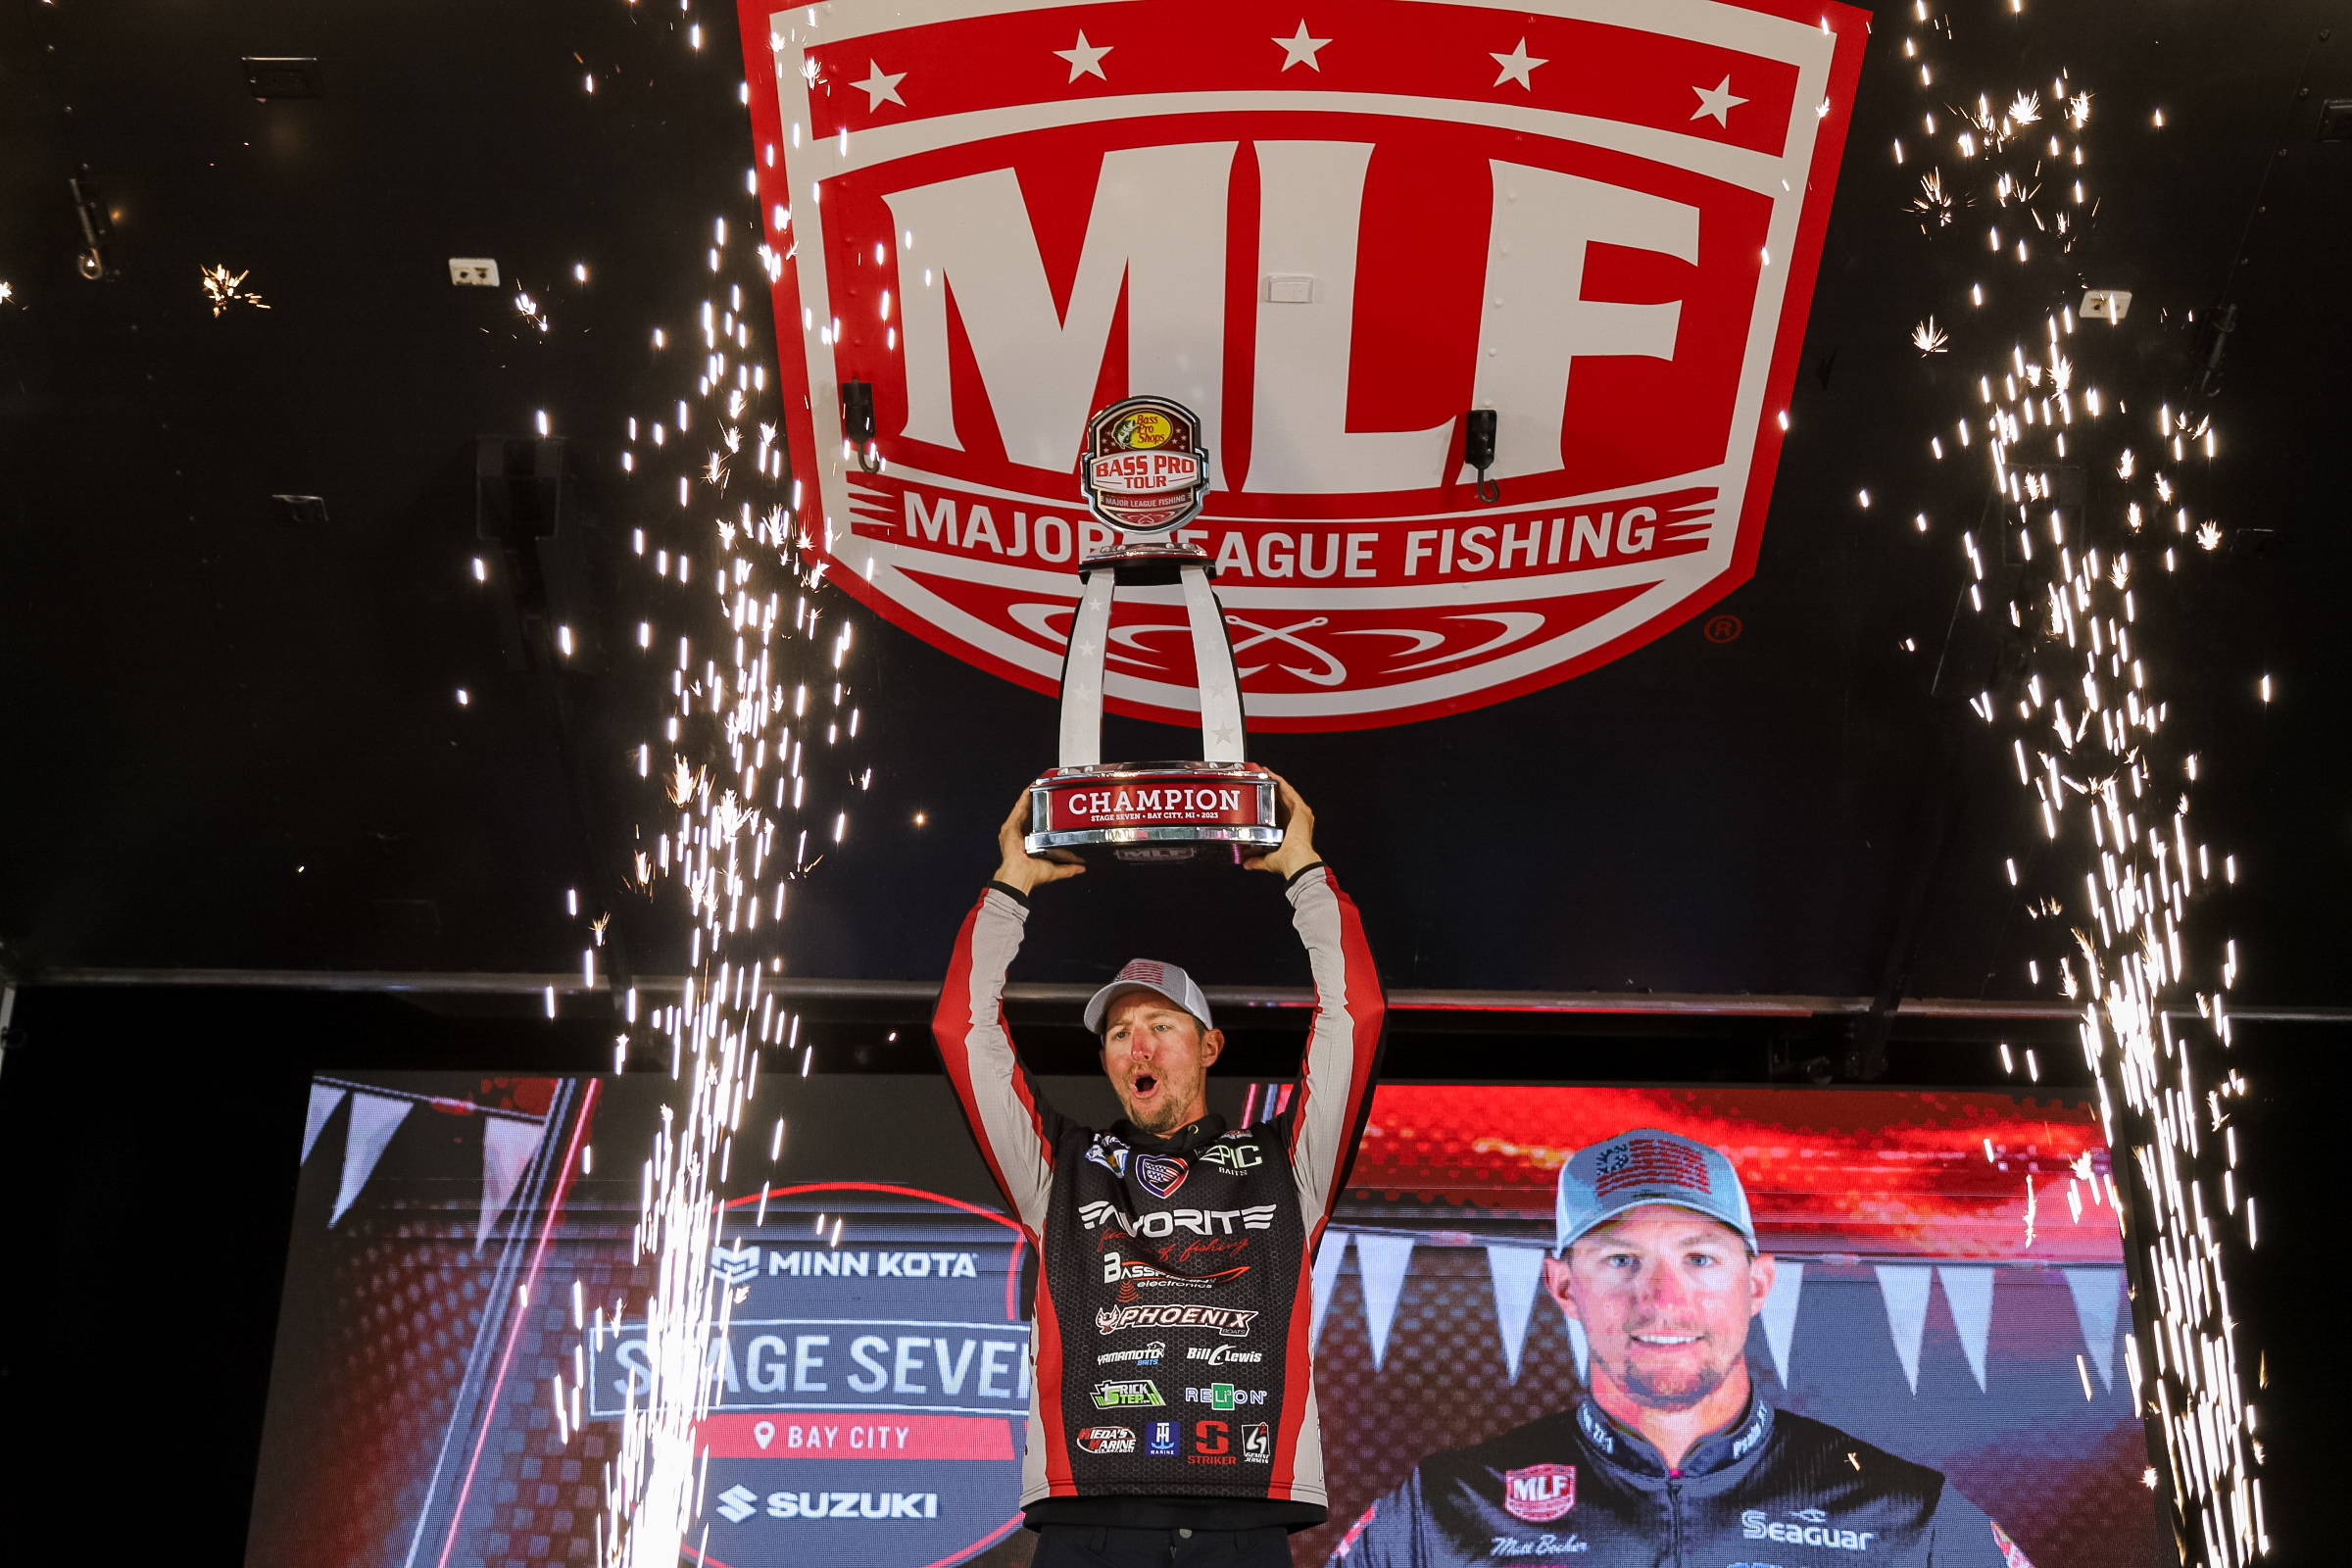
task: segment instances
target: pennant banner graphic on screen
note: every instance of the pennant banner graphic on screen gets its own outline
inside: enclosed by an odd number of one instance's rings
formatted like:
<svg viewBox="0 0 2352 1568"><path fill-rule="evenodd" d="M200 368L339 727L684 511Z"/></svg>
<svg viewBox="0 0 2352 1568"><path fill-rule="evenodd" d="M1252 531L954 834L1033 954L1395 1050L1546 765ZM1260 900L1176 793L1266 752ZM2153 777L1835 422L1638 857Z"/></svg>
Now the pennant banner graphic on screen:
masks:
<svg viewBox="0 0 2352 1568"><path fill-rule="evenodd" d="M2098 1371L2104 1387L2111 1391L2114 1387L2116 1333L2123 1291L2123 1270L2110 1268L2068 1268L2064 1273L2091 1361Z"/></svg>
<svg viewBox="0 0 2352 1568"><path fill-rule="evenodd" d="M528 1121L491 1115L483 1120L483 1180L476 1239L477 1250L483 1246L500 1214L504 1211L545 1134L545 1123L535 1120Z"/></svg>
<svg viewBox="0 0 2352 1568"><path fill-rule="evenodd" d="M1317 1249L1311 1270L1312 1296L1310 1318L1310 1347L1317 1343L1342 1262L1348 1250L1350 1233L1332 1229L1326 1231Z"/></svg>
<svg viewBox="0 0 2352 1568"><path fill-rule="evenodd" d="M1936 1268L1966 1359L1980 1391L1986 1391L1986 1353L1995 1270L1989 1265L1942 1265Z"/></svg>
<svg viewBox="0 0 2352 1568"><path fill-rule="evenodd" d="M1790 1348L1806 1264L1785 1258L1779 1261L1775 1284L1760 1312L1766 1343L1778 1377L1785 1389L1791 1380Z"/></svg>
<svg viewBox="0 0 2352 1568"><path fill-rule="evenodd" d="M1356 1232L1353 1239L1363 1288L1373 1362L1376 1372L1382 1364L1404 1277L1409 1267L1414 1246L1412 1238Z"/></svg>
<svg viewBox="0 0 2352 1568"><path fill-rule="evenodd" d="M368 1180L395 1130L410 1111L412 1101L355 1092L352 1101L341 1180L328 1225L339 1222Z"/></svg>
<svg viewBox="0 0 2352 1568"><path fill-rule="evenodd" d="M306 1163L326 1121L343 1099L345 1091L332 1086L314 1084L310 1088L300 1163Z"/></svg>
<svg viewBox="0 0 2352 1568"><path fill-rule="evenodd" d="M1934 1274L1932 1264L1879 1264L1875 1270L1885 1305L1894 1348L1912 1393L1917 1394L1921 1348Z"/></svg>
<svg viewBox="0 0 2352 1568"><path fill-rule="evenodd" d="M1494 1306L1510 1381L1517 1382L1530 1316L1541 1284L1544 1254L1540 1248L1490 1243L1485 1250L1494 1293Z"/></svg>

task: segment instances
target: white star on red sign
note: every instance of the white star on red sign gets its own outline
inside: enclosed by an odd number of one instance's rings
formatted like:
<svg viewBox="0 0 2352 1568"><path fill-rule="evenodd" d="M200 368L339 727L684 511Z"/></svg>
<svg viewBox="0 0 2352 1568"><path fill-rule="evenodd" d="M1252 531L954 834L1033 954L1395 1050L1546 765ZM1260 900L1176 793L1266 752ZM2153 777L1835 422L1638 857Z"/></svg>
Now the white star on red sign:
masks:
<svg viewBox="0 0 2352 1568"><path fill-rule="evenodd" d="M1729 89L1729 74L1712 89L1694 86L1690 89L1696 93L1700 101L1699 107L1690 114L1690 119L1713 118L1720 124L1728 128L1728 116L1730 109L1750 100L1732 94Z"/></svg>
<svg viewBox="0 0 2352 1568"><path fill-rule="evenodd" d="M1320 68L1316 53L1331 40L1324 38L1313 38L1308 35L1306 24L1300 19L1295 35L1289 39L1277 37L1270 40L1283 49L1287 55L1280 70L1286 72L1295 66L1303 65L1318 72Z"/></svg>
<svg viewBox="0 0 2352 1568"><path fill-rule="evenodd" d="M1107 79L1100 61L1116 46L1090 46L1083 29L1078 32L1075 44L1071 49L1051 51L1070 64L1068 81L1074 83L1082 75L1092 75L1100 79Z"/></svg>
<svg viewBox="0 0 2352 1568"><path fill-rule="evenodd" d="M1489 52L1501 70L1493 85L1498 86L1512 80L1532 93L1532 71L1549 62L1545 59L1528 56L1527 41L1524 36L1510 54Z"/></svg>
<svg viewBox="0 0 2352 1568"><path fill-rule="evenodd" d="M885 101L905 107L905 102L898 92L898 83L904 79L907 73L885 74L878 64L869 59L869 74L867 78L852 84L869 95L869 111L877 109Z"/></svg>

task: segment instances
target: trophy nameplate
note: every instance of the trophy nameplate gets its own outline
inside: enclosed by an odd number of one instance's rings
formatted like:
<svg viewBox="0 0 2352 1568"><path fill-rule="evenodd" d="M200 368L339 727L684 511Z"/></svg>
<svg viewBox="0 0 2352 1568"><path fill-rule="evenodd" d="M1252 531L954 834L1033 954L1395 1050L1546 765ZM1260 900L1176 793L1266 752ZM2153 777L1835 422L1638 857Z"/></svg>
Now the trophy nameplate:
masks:
<svg viewBox="0 0 2352 1568"><path fill-rule="evenodd" d="M1210 479L1199 419L1184 406L1155 397L1135 397L1108 406L1090 420L1079 473L1091 512L1122 532L1122 543L1087 556L1079 565L1083 587L1068 642L1061 681L1059 762L1031 785L1031 822L1023 844L1029 854L1107 852L1130 861L1186 858L1207 846L1228 845L1241 855L1269 853L1281 843L1275 783L1266 769L1244 760L1245 731L1238 675L1210 579L1213 571L1207 552L1172 536L1200 511ZM1121 585L1179 585L1191 634L1200 696L1202 758L1199 760L1104 763L1100 757L1103 685L1113 596Z"/></svg>

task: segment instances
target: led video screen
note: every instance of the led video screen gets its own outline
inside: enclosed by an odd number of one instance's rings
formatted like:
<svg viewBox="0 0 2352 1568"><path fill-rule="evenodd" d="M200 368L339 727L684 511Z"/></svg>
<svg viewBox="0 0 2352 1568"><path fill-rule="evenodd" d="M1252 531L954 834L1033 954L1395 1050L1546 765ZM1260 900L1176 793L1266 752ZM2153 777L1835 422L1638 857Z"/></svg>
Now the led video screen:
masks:
<svg viewBox="0 0 2352 1568"><path fill-rule="evenodd" d="M1291 1538L1297 1563L1616 1562L1632 1517L1597 1452L1635 1437L1602 1411L1610 1382L1695 1358L1754 1396L1724 1444L1807 1441L1854 1469L1937 1497L1936 1561L2135 1568L2159 1557L2109 1159L2091 1109L2067 1098L1845 1090L1393 1085L1378 1090L1348 1189L1313 1258L1315 1374L1331 1496L1330 1521ZM649 1261L634 1254L639 1202L667 1080L361 1073L318 1080L313 1092L248 1557L255 1568L597 1563L605 1483L645 1385ZM686 1558L733 1568L820 1563L888 1568L1027 1562L1016 1502L1030 1383L1035 1247L1005 1216L942 1079L822 1077L766 1083L741 1117L760 1167L731 1172L710 1267L725 1302ZM1727 1249L1744 1294L1720 1321L1691 1307L1613 1309L1606 1271L1624 1260L1608 1226L1557 1258L1563 1170L1598 1193L1658 1171L1745 1197L1759 1256ZM1254 1463L1248 1323L1189 1334L1121 1331L1086 1348L1086 1374L1136 1401L1076 1436L1166 1454L1175 1493L1188 1465ZM1720 1479L1714 1562L1874 1564L1897 1538L1872 1486L1738 1469ZM1100 1080L1042 1080L1057 1106L1103 1126L1116 1111ZM1231 1084L1211 1101L1232 1121L1278 1112L1286 1086Z"/></svg>

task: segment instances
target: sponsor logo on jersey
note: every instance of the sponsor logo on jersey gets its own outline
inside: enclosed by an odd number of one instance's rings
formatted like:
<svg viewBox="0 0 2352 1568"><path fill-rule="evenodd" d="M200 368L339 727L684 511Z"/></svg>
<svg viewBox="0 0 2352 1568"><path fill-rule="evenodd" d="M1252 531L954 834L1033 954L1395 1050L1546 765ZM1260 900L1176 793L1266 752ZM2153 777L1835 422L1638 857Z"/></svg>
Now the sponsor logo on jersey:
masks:
<svg viewBox="0 0 2352 1568"><path fill-rule="evenodd" d="M1186 1208L1153 1211L1137 1218L1104 1201L1091 1200L1080 1205L1079 1216L1081 1226L1092 1229L1114 1225L1138 1237L1160 1239L1181 1231L1200 1236L1230 1235L1243 1230L1271 1230L1276 1207L1273 1203L1250 1205L1240 1208L1212 1210Z"/></svg>
<svg viewBox="0 0 2352 1568"><path fill-rule="evenodd" d="M1142 1304L1098 1309L1096 1320L1099 1333L1109 1334L1137 1328L1210 1327L1226 1337L1244 1337L1260 1312L1253 1309L1234 1309L1209 1306Z"/></svg>
<svg viewBox="0 0 2352 1568"><path fill-rule="evenodd" d="M1571 1511L1575 1504L1576 1469L1571 1465L1545 1463L1505 1471L1503 1504L1510 1515L1530 1523L1547 1523Z"/></svg>
<svg viewBox="0 0 2352 1568"><path fill-rule="evenodd" d="M738 1484L718 1495L717 1509L730 1523L741 1523L756 1511L762 1511L771 1519L821 1519L877 1521L939 1518L939 1500L936 1493L776 1492L765 1494L763 1511L756 1507L757 1494Z"/></svg>
<svg viewBox="0 0 2352 1568"><path fill-rule="evenodd" d="M1264 1162L1264 1152L1253 1144L1237 1144L1217 1142L1200 1151L1199 1157L1230 1174L1235 1174L1261 1166Z"/></svg>
<svg viewBox="0 0 2352 1568"><path fill-rule="evenodd" d="M1264 1351L1243 1350L1228 1345L1187 1348L1187 1359L1208 1362L1213 1365L1232 1364L1257 1364L1264 1360Z"/></svg>
<svg viewBox="0 0 2352 1568"><path fill-rule="evenodd" d="M1091 1392L1094 1404L1099 1408L1117 1408L1139 1406L1163 1406L1165 1402L1152 1381L1148 1379L1106 1380L1096 1383Z"/></svg>
<svg viewBox="0 0 2352 1568"><path fill-rule="evenodd" d="M1220 1382L1202 1387L1186 1389L1183 1396L1188 1402L1202 1403L1223 1411L1230 1411L1240 1407L1265 1404L1268 1397L1267 1391L1239 1388L1230 1384Z"/></svg>
<svg viewBox="0 0 2352 1568"><path fill-rule="evenodd" d="M1587 1439L1603 1453L1613 1453L1616 1446L1616 1440L1592 1403L1588 1400L1579 1406L1577 1414L1579 1425Z"/></svg>
<svg viewBox="0 0 2352 1568"><path fill-rule="evenodd" d="M1845 1551L1866 1551L1877 1533L1839 1528L1823 1523L1829 1516L1819 1508L1797 1511L1794 1523L1771 1520L1765 1510L1749 1509L1741 1513L1742 1538Z"/></svg>
<svg viewBox="0 0 2352 1568"><path fill-rule="evenodd" d="M1150 1453L1154 1456L1167 1457L1175 1456L1178 1451L1178 1423L1171 1421L1150 1423Z"/></svg>
<svg viewBox="0 0 2352 1568"><path fill-rule="evenodd" d="M1250 1265L1238 1265L1209 1274L1195 1276L1174 1275L1147 1262L1130 1259L1116 1250L1102 1252L1102 1283L1120 1285L1121 1299L1127 1299L1135 1289L1212 1289L1249 1272Z"/></svg>
<svg viewBox="0 0 2352 1568"><path fill-rule="evenodd" d="M1191 1451L1187 1454L1188 1463L1196 1464L1228 1466L1240 1463L1239 1455L1234 1452L1229 1423L1214 1419L1198 1421L1193 1424Z"/></svg>
<svg viewBox="0 0 2352 1568"><path fill-rule="evenodd" d="M1102 1352L1097 1356L1098 1365L1119 1362L1131 1362L1140 1366L1155 1366L1163 1359L1166 1348L1164 1342L1155 1342L1138 1348Z"/></svg>
<svg viewBox="0 0 2352 1568"><path fill-rule="evenodd" d="M1247 1424L1244 1431L1244 1461L1250 1463L1270 1463L1272 1446L1269 1424L1264 1422Z"/></svg>
<svg viewBox="0 0 2352 1568"><path fill-rule="evenodd" d="M1494 1536L1488 1553L1489 1557L1513 1558L1538 1555L1557 1555L1588 1552L1591 1544L1573 1533L1561 1538L1546 1532L1533 1539L1504 1536ZM1768 1568L1768 1565L1728 1565L1728 1568Z"/></svg>
<svg viewBox="0 0 2352 1568"><path fill-rule="evenodd" d="M1085 1153L1086 1159L1109 1171L1115 1176L1125 1177L1132 1152L1122 1143L1106 1135L1097 1134L1091 1142Z"/></svg>
<svg viewBox="0 0 2352 1568"><path fill-rule="evenodd" d="M1121 1426L1090 1426L1080 1431L1075 1439L1077 1446L1086 1452L1094 1454L1134 1454L1137 1446L1136 1433L1132 1428Z"/></svg>
<svg viewBox="0 0 2352 1568"><path fill-rule="evenodd" d="M1135 1159L1133 1167L1136 1181L1155 1198L1166 1199L1181 1187L1189 1174L1189 1166L1183 1158L1153 1154L1142 1154Z"/></svg>

